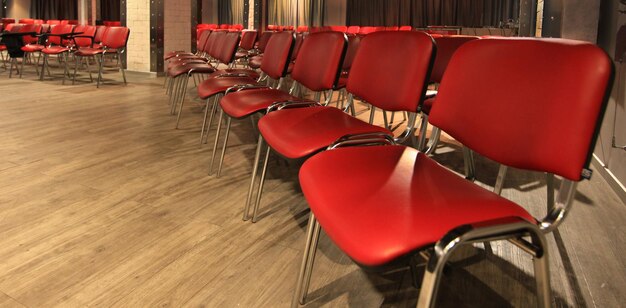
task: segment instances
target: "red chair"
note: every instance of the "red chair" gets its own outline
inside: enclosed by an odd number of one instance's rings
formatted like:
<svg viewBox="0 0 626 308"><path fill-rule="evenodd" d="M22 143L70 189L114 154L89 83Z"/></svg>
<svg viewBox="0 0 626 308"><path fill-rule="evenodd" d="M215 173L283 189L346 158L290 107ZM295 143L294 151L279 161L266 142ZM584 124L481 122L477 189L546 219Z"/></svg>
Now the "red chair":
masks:
<svg viewBox="0 0 626 308"><path fill-rule="evenodd" d="M46 20L46 22L44 23L51 25L56 25L60 24L60 20Z"/></svg>
<svg viewBox="0 0 626 308"><path fill-rule="evenodd" d="M102 39L102 48L82 48L73 53L77 56L82 57L92 57L98 60L98 67L97 88L102 81L103 69L106 55L114 55L117 59L118 70L121 71L124 84L127 84L124 68L124 64L120 55L125 52L127 43L130 33L130 29L126 27L108 27L105 31L105 33Z"/></svg>
<svg viewBox="0 0 626 308"><path fill-rule="evenodd" d="M244 28L242 24L233 24L235 25L230 25L229 29L234 29L240 31L242 31Z"/></svg>
<svg viewBox="0 0 626 308"><path fill-rule="evenodd" d="M11 18L2 18L1 20L0 18L0 22L4 24L5 25L11 24L15 23L15 19Z"/></svg>
<svg viewBox="0 0 626 308"><path fill-rule="evenodd" d="M382 110L416 112L425 92L435 48L432 38L426 34L415 32L384 32L369 35L362 40L352 65L346 88L349 93L348 104L352 104L352 96L357 96L362 100ZM338 108L326 106L316 106L311 108L292 108L270 112L259 121L258 126L262 138L269 145L265 155L269 155L270 148L284 157L292 159L304 158L319 152L343 136L366 133L375 134L393 134L386 128L369 124L347 114ZM400 142L406 140L412 135L416 118L412 116L404 133L396 139ZM261 183L254 206L253 219L254 221L258 212L262 190ZM266 164L260 174L263 180L266 172ZM403 59L402 63L397 61Z"/></svg>
<svg viewBox="0 0 626 308"><path fill-rule="evenodd" d="M241 41L240 42L239 49L235 55L236 60L244 59L246 61L243 63L247 65L247 63L249 52L253 49L256 42L257 36L257 31L253 30L242 31Z"/></svg>
<svg viewBox="0 0 626 308"><path fill-rule="evenodd" d="M371 33L376 32L378 31L377 27L366 26L364 27L360 27L358 34L362 35L366 35Z"/></svg>
<svg viewBox="0 0 626 308"><path fill-rule="evenodd" d="M412 26L400 26L398 30L401 31L411 31L413 30Z"/></svg>
<svg viewBox="0 0 626 308"><path fill-rule="evenodd" d="M209 109L211 109L211 117L212 117L216 109L219 98L232 88L240 86L246 86L270 88L260 84L260 80L253 79L247 76L236 75L217 76L208 79L202 82L198 87L198 95L201 99L206 100L206 104L205 115L201 132L201 140L203 140L205 131L207 136L212 122L212 118L207 121ZM278 80L278 84L274 88L280 88L283 83L283 79L287 73L287 68L289 61L290 52L294 43L294 35L290 32L283 32L274 34L268 43L265 51L266 55L263 59L261 66L261 70L265 75L273 80ZM211 107L210 105L210 97L215 97ZM218 132L221 124L221 120L218 126Z"/></svg>
<svg viewBox="0 0 626 308"><path fill-rule="evenodd" d="M288 95L278 90L249 90L228 94L220 101L220 106L229 119L234 118L238 119L247 117L256 113L265 113L275 104L281 105L280 109L285 108L306 105L316 105L320 98L322 92L330 92L335 86L340 72L342 59L345 53L346 43L345 34L337 32L322 32L309 34L302 44L298 57L290 77L295 81ZM261 150L263 146L263 137L260 135L251 177L250 187L244 209L244 220L248 219L249 206L256 181L257 172L260 160ZM228 138L230 120L227 121L226 137L223 147L217 174L220 174ZM297 97L305 89L316 92L315 100L304 100ZM260 200L264 179L265 172L261 174L256 204ZM263 171L266 170L269 152L266 152ZM212 170L214 157L212 157L210 165ZM256 212L255 210L253 221L256 221ZM217 140L213 148L215 149L217 145Z"/></svg>
<svg viewBox="0 0 626 308"><path fill-rule="evenodd" d="M257 42L255 50L251 51L249 55L250 56L248 63L249 67L256 69L260 68L264 51L271 37L275 32L266 31L262 33Z"/></svg>
<svg viewBox="0 0 626 308"><path fill-rule="evenodd" d="M387 26L389 27L384 27L384 30L387 31L398 31L399 29L399 27L397 26Z"/></svg>
<svg viewBox="0 0 626 308"><path fill-rule="evenodd" d="M219 29L226 30L227 30L231 27L230 26L229 24L220 24L219 27Z"/></svg>
<svg viewBox="0 0 626 308"><path fill-rule="evenodd" d="M76 54L77 51L83 49L92 49L94 46L94 40L98 29L96 26L88 25L77 25L74 31L81 34L73 36L73 42L71 50L73 53L75 64L73 74L72 84L75 84L78 66L80 61L85 60L85 66L89 74L90 81L93 82L91 71L89 64L89 57L86 58Z"/></svg>
<svg viewBox="0 0 626 308"><path fill-rule="evenodd" d="M36 20L28 18L22 18L24 19L19 19L18 23L23 24L34 24Z"/></svg>
<svg viewBox="0 0 626 308"><path fill-rule="evenodd" d="M40 53L45 47L44 45L38 44L39 37L26 35L22 37L24 45L20 48L24 53L24 57L22 57L22 60L20 72L20 78L22 78L24 70L24 66L27 59L31 57L29 56L34 53ZM29 32L33 32L37 34L43 33L41 32L42 27L40 24L31 24L26 24L21 27L20 32L24 33ZM39 75L38 66L38 60L35 64L36 73ZM32 57L31 62L32 64Z"/></svg>
<svg viewBox="0 0 626 308"><path fill-rule="evenodd" d="M235 55L240 39L240 32L217 32L211 36L213 45L209 47L209 55L217 61L214 67L210 62L204 62L200 59L189 61L185 60L180 64L169 70L168 74L173 78L176 78L178 92L174 93L175 97L172 101L171 112L173 114L180 100L180 106L176 124L177 129L182 113L182 108L184 104L185 93L187 88L188 79L195 74L209 74L215 72L217 66L221 63L226 64L231 69L235 60ZM198 85L198 93L201 98L206 99L202 95L206 85L209 80L206 80ZM255 81L247 75L243 77L239 76L231 78L234 79L238 78L248 81Z"/></svg>
<svg viewBox="0 0 626 308"><path fill-rule="evenodd" d="M442 79L449 62L457 49L466 43L480 38L476 36L462 36L440 36L434 38L437 45L437 53L430 77L430 83L438 86ZM440 128L433 127L428 144L426 142L426 137L428 121L428 115L435 101L437 90L427 92L427 97L421 109L421 116L422 118L419 133L419 141L417 147L421 151L427 154L433 153L438 143L440 136Z"/></svg>
<svg viewBox="0 0 626 308"><path fill-rule="evenodd" d="M296 30L296 32L301 33L307 32L309 31L309 27L307 26L298 26Z"/></svg>
<svg viewBox="0 0 626 308"><path fill-rule="evenodd" d="M555 204L544 219L536 219L522 207L460 177L414 149L401 146L341 147L321 153L305 162L300 172L301 187L311 209L307 241L293 304L305 302L320 229L355 262L371 269L380 268L393 262L410 263L410 257L424 251L429 255L419 296L418 307L434 307L443 267L452 253L463 244L506 239L533 256L538 295L538 306L551 307L548 249L544 234L554 231L563 220L574 200L577 182L590 176L589 163L595 137L612 79L612 64L604 52L591 44L566 40L506 39L474 40L464 45L453 56L439 90L438 101L431 113L431 121L468 147L497 162L518 168L557 174L564 178ZM540 58L560 61L535 61Z"/></svg>
<svg viewBox="0 0 626 308"><path fill-rule="evenodd" d="M74 29L74 25L66 24L59 24L52 28L50 33L48 35L48 46L42 49L41 53L43 56L43 62L42 69L40 73L40 80L44 79L45 70L50 74L48 69L49 63L49 56L54 55L65 61L63 77L63 84L65 83L65 79L68 73L68 56L70 49L68 45L69 41L68 39L72 34Z"/></svg>

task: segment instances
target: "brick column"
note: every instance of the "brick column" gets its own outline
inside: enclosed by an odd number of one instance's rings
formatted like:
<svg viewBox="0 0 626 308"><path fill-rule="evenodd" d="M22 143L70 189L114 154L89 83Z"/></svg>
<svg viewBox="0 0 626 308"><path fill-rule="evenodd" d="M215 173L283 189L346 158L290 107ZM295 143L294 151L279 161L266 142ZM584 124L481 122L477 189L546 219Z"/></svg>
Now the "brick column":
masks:
<svg viewBox="0 0 626 308"><path fill-rule="evenodd" d="M126 4L126 26L130 28L130 34L127 51L127 66L130 71L150 72L150 22L150 0L124 0L120 5Z"/></svg>

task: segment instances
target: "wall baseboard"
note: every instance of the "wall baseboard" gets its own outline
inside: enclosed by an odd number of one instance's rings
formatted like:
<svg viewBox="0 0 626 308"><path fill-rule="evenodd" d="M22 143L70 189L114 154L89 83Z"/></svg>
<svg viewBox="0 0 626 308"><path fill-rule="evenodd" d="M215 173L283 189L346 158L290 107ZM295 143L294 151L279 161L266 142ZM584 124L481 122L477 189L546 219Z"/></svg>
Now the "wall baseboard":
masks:
<svg viewBox="0 0 626 308"><path fill-rule="evenodd" d="M615 192L625 205L626 203L626 188L615 176L610 170L611 169L606 168L599 158L594 154L593 155L592 163L595 168L602 176L608 183L609 185Z"/></svg>

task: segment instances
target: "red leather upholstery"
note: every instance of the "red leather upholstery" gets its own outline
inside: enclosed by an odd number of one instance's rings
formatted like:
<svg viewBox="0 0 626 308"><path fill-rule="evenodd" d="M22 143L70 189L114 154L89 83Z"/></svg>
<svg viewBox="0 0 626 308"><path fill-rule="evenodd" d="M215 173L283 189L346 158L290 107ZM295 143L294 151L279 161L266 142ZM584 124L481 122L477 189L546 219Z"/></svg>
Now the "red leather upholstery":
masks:
<svg viewBox="0 0 626 308"><path fill-rule="evenodd" d="M257 112L264 111L275 102L293 100L300 100L300 99L280 90L272 89L252 89L239 92L235 92L225 96L220 101L220 106L231 118L242 118Z"/></svg>
<svg viewBox="0 0 626 308"><path fill-rule="evenodd" d="M349 34L358 34L360 29L360 26L350 26L348 27L346 32Z"/></svg>
<svg viewBox="0 0 626 308"><path fill-rule="evenodd" d="M605 90L612 71L611 63L604 52L594 45L570 40L486 39L469 42L460 47L452 58L440 86L436 104L432 108L429 121L434 125L441 128L457 140L481 154L503 164L519 168L551 172L573 180L580 179L582 169L588 162L590 143L596 128L596 118L604 102ZM521 90L512 92L510 84ZM476 116L476 110L480 110L480 116ZM472 71L470 79L467 73ZM551 72L542 74L535 72Z"/></svg>
<svg viewBox="0 0 626 308"><path fill-rule="evenodd" d="M433 244L449 231L460 225L492 219L515 216L534 222L533 217L516 204L480 187L449 171L415 149L401 146L377 146L373 147L351 147L322 152L306 161L300 170L300 184L311 209L327 235L356 262L368 266L378 266Z"/></svg>
<svg viewBox="0 0 626 308"><path fill-rule="evenodd" d="M308 26L298 26L296 30L299 33L308 32Z"/></svg>
<svg viewBox="0 0 626 308"><path fill-rule="evenodd" d="M45 47L44 45L34 44L29 44L22 47L21 48L22 51L27 52L35 52L43 50Z"/></svg>
<svg viewBox="0 0 626 308"><path fill-rule="evenodd" d="M19 32L24 33L30 32L34 32L38 34L41 32L41 25L39 24L34 24L30 23L32 24L26 24L21 27ZM25 44L36 44L38 41L38 37L34 36L27 35L22 37L24 45Z"/></svg>
<svg viewBox="0 0 626 308"><path fill-rule="evenodd" d="M26 18L21 18L23 19L19 19L18 23L23 24L34 24L35 22L35 20L34 19Z"/></svg>
<svg viewBox="0 0 626 308"><path fill-rule="evenodd" d="M348 46L347 51L342 65L342 69L345 73L351 69L354 58L357 52L360 45L361 40L361 36L349 36L348 39Z"/></svg>
<svg viewBox="0 0 626 308"><path fill-rule="evenodd" d="M233 61L241 36L239 32L228 32L225 36L222 46L219 50L219 53L215 55L215 58L219 60L222 63L229 63Z"/></svg>
<svg viewBox="0 0 626 308"><path fill-rule="evenodd" d="M257 49L258 49L260 53L263 53L271 37L274 33L275 32L267 31L265 32L263 32L259 38L258 43Z"/></svg>
<svg viewBox="0 0 626 308"><path fill-rule="evenodd" d="M310 34L303 43L292 72L292 78L296 80L307 88L313 91L319 91L333 88L338 78L340 71L340 66L342 62L345 51L347 38L344 33L334 32L319 32Z"/></svg>
<svg viewBox="0 0 626 308"><path fill-rule="evenodd" d="M436 97L431 97L429 98L424 100L421 111L425 113L426 114L430 114L431 109L435 102Z"/></svg>
<svg viewBox="0 0 626 308"><path fill-rule="evenodd" d="M93 56L97 54L100 54L104 52L104 50L100 48L92 48L84 47L86 48L81 48L75 52L75 55L80 56Z"/></svg>
<svg viewBox="0 0 626 308"><path fill-rule="evenodd" d="M429 70L434 57L434 46L432 38L423 32L386 31L381 33L376 32L369 35L362 40L358 51L353 62L346 88L351 93L377 107L391 111L403 111L416 112L427 84ZM376 78L371 77L372 72L376 73ZM381 50L385 50L384 56L381 57Z"/></svg>
<svg viewBox="0 0 626 308"><path fill-rule="evenodd" d="M398 30L401 31L412 31L412 26L400 26Z"/></svg>
<svg viewBox="0 0 626 308"><path fill-rule="evenodd" d="M189 71L193 69L194 72L207 74L215 72L215 68L212 67L205 63L186 63L186 64L175 66L168 70L168 75L171 77L176 77L185 74L189 73Z"/></svg>
<svg viewBox="0 0 626 308"><path fill-rule="evenodd" d="M223 78L212 78L204 80L201 84L198 85L198 94L201 99L205 99L216 94L224 92L229 88L236 85L245 84L256 84L256 80L252 78L248 77L225 77Z"/></svg>
<svg viewBox="0 0 626 308"><path fill-rule="evenodd" d="M476 36L467 36L455 35L453 36L449 36L435 37L435 41L437 45L437 51L435 59L430 77L430 81L437 83L441 82L441 80L448 64L454 53L460 46L467 42L478 39L480 38Z"/></svg>
<svg viewBox="0 0 626 308"><path fill-rule="evenodd" d="M84 36L91 37L93 38L95 35L97 30L96 26L86 25L77 25L74 31L78 33L82 32L82 34L77 35L80 37L75 37L74 39L74 43L75 43L77 47L91 47L92 45L92 40L93 39L84 37Z"/></svg>
<svg viewBox="0 0 626 308"><path fill-rule="evenodd" d="M105 34L103 38L102 44L109 48L116 49L125 48L130 32L129 28L125 27L109 27Z"/></svg>
<svg viewBox="0 0 626 308"><path fill-rule="evenodd" d="M346 26L330 26L330 30L332 31L341 32L346 32L348 27Z"/></svg>
<svg viewBox="0 0 626 308"><path fill-rule="evenodd" d="M298 158L305 157L325 148L344 135L374 132L381 132L392 134L388 129L369 124L349 115L334 107L313 107L307 108L286 109L270 113L259 120L258 125L259 130L268 144L275 150L282 155L289 158Z"/></svg>
<svg viewBox="0 0 626 308"><path fill-rule="evenodd" d="M40 51L46 54L58 54L69 51L70 49L66 47L60 46L51 46L43 49Z"/></svg>
<svg viewBox="0 0 626 308"><path fill-rule="evenodd" d="M103 38L108 28L107 26L95 26L97 27L96 34L94 38L94 42L95 44L99 44L102 42L102 38Z"/></svg>
<svg viewBox="0 0 626 308"><path fill-rule="evenodd" d="M284 76L287 71L287 66L290 59L290 53L294 44L294 35L290 32L283 32L272 35L267 45L261 64L261 70L273 79L277 79Z"/></svg>
<svg viewBox="0 0 626 308"><path fill-rule="evenodd" d="M51 29L50 34L58 35L59 34L68 34L73 32L74 25L68 25L70 24L60 25L61 24L57 25ZM49 36L48 39L48 43L54 45L61 45L62 41L60 36Z"/></svg>
<svg viewBox="0 0 626 308"><path fill-rule="evenodd" d="M293 49L291 55L290 59L291 61L292 62L296 60L300 50L303 42L305 38L305 34L303 33L296 33L296 37Z"/></svg>
<svg viewBox="0 0 626 308"><path fill-rule="evenodd" d="M253 48L256 41L257 33L257 31L243 31L242 34L240 43L239 47L245 50L249 50Z"/></svg>

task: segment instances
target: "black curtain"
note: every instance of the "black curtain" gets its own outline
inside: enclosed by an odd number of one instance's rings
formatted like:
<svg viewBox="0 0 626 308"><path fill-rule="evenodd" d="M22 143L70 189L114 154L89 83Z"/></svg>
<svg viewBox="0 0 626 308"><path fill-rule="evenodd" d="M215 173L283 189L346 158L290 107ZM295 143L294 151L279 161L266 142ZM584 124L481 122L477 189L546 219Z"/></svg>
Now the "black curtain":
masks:
<svg viewBox="0 0 626 308"><path fill-rule="evenodd" d="M487 26L497 27L501 22L505 22L510 19L515 20L519 18L519 0L347 0L347 25L374 26L393 26L410 25L414 27L425 27L430 25L443 26L482 27Z"/></svg>
<svg viewBox="0 0 626 308"><path fill-rule="evenodd" d="M49 19L70 20L74 20L78 19L77 0L31 0L30 14L31 18L48 20Z"/></svg>
<svg viewBox="0 0 626 308"><path fill-rule="evenodd" d="M219 0L217 1L218 13L218 23L221 24L232 24L232 20L233 20L232 16L233 14L231 0Z"/></svg>
<svg viewBox="0 0 626 308"><path fill-rule="evenodd" d="M101 0L100 4L101 8L101 19L107 21L120 21L120 0Z"/></svg>

